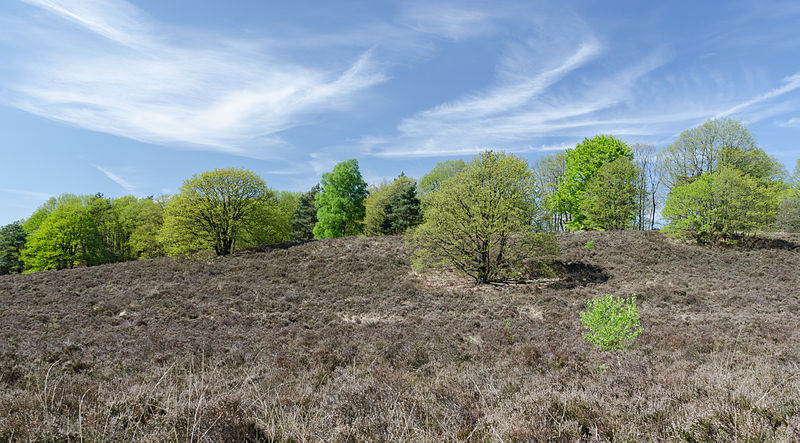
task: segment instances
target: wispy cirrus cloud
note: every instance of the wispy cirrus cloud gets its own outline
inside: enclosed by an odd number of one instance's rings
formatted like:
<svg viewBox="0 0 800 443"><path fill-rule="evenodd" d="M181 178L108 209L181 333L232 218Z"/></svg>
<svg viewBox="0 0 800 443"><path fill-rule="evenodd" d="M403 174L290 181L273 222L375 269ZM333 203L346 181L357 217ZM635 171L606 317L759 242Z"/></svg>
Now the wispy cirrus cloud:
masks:
<svg viewBox="0 0 800 443"><path fill-rule="evenodd" d="M135 187L129 183L129 182L118 175L112 172L107 169L100 166L95 166L97 170L104 174L108 178L116 183L126 190L126 191L131 193L135 192Z"/></svg>
<svg viewBox="0 0 800 443"><path fill-rule="evenodd" d="M724 117L735 114L755 105L774 99L800 88L800 72L787 77L783 79L783 85L779 87L749 99L719 113L714 117Z"/></svg>
<svg viewBox="0 0 800 443"><path fill-rule="evenodd" d="M279 133L308 121L321 113L347 109L363 90L385 81L386 77L373 60L369 50L354 52L349 63L329 67L310 66L287 59L253 43L233 40L225 36L210 36L199 41L188 34L175 37L180 31L159 24L124 0L25 0L30 4L51 13L63 22L54 26L37 28L29 37L37 39L35 55L18 61L19 70L16 80L10 85L12 105L38 115L70 123L88 129L152 143L201 148L249 156L269 156L269 148L285 144ZM78 27L82 32L77 36L66 24Z"/></svg>

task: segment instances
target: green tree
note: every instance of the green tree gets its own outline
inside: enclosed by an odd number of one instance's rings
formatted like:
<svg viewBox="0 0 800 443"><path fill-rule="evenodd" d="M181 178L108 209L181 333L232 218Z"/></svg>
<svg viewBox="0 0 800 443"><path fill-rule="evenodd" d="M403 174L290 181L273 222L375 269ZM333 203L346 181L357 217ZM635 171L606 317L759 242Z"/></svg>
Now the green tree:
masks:
<svg viewBox="0 0 800 443"><path fill-rule="evenodd" d="M78 266L91 266L102 263L107 259L107 250L101 234L98 230L90 206L91 197L79 197L64 195L55 200L55 204L46 203L49 213L41 221L36 229L29 234L25 248L22 252L23 261L29 270L34 271L49 269L63 269Z"/></svg>
<svg viewBox="0 0 800 443"><path fill-rule="evenodd" d="M774 222L777 209L777 196L780 191L778 186L743 173L737 168L722 166L712 173L705 173L695 180L673 188L668 197L662 214L670 224L665 228L668 233L693 239L700 243L732 240L742 235L748 235L769 226Z"/></svg>
<svg viewBox="0 0 800 443"><path fill-rule="evenodd" d="M365 209L364 228L364 234L368 236L377 236L384 235L383 228L383 223L386 217L385 207L389 197L391 189L391 184L384 179L379 185L370 185L368 189L368 195L364 202Z"/></svg>
<svg viewBox="0 0 800 443"><path fill-rule="evenodd" d="M285 242L291 240L291 218L297 206L298 194L287 191L275 191L273 196L258 202L253 211L254 216L243 236L241 246L248 247Z"/></svg>
<svg viewBox="0 0 800 443"><path fill-rule="evenodd" d="M122 209L122 218L127 221L132 227L128 241L129 247L133 257L146 259L162 256L166 254L164 247L159 240L159 235L164 223L164 210L166 203L166 197L161 197L158 201L152 198L139 199L136 204L127 206Z"/></svg>
<svg viewBox="0 0 800 443"><path fill-rule="evenodd" d="M620 157L613 161L603 164L596 172L587 185L582 203L582 213L586 215L585 226L592 229L611 230L621 230L630 229L639 212L640 196L645 193L640 185L641 171L626 157Z"/></svg>
<svg viewBox="0 0 800 443"><path fill-rule="evenodd" d="M461 159L456 160L448 160L437 163L431 171L420 179L418 188L419 196L423 198L429 194L439 190L441 183L460 172L468 165Z"/></svg>
<svg viewBox="0 0 800 443"><path fill-rule="evenodd" d="M399 235L422 222L420 203L416 190L416 181L402 174L390 184L385 181L378 186L372 188L369 195L365 201L366 214L364 224L364 233L369 236L386 235Z"/></svg>
<svg viewBox="0 0 800 443"><path fill-rule="evenodd" d="M3 226L0 230L0 275L20 273L24 270L24 264L21 254L26 242L27 235L24 230L20 221Z"/></svg>
<svg viewBox="0 0 800 443"><path fill-rule="evenodd" d="M780 179L785 172L779 162L769 156L757 146L755 140L747 129L741 122L727 118L709 120L697 127L683 131L675 142L664 151L664 162L666 183L670 189L696 180L704 174L712 173L724 166L738 170L744 174L761 179L773 180Z"/></svg>
<svg viewBox="0 0 800 443"><path fill-rule="evenodd" d="M540 222L542 229L549 231L563 231L566 227L566 220L569 215L558 209L556 203L556 194L565 177L566 171L566 157L564 153L558 153L539 160L533 165L533 170L536 180L536 185L541 201L541 205L543 213L543 217Z"/></svg>
<svg viewBox="0 0 800 443"><path fill-rule="evenodd" d="M249 236L257 237L258 221L264 218L264 207L269 205L274 193L268 189L264 181L253 172L245 169L229 168L217 169L194 176L183 183L178 194L169 201L166 208L164 226L161 234L170 253L177 253L208 248L213 248L217 255L226 255L231 253L243 239Z"/></svg>
<svg viewBox="0 0 800 443"><path fill-rule="evenodd" d="M386 202L384 206L385 217L381 225L382 233L389 235L397 235L405 233L409 229L419 225L422 221L422 217L420 207L420 200L417 195L416 180L401 174L401 176L395 179L392 185Z"/></svg>
<svg viewBox="0 0 800 443"><path fill-rule="evenodd" d="M367 196L367 186L362 178L357 160L352 159L336 165L332 172L324 174L321 181L322 191L316 196L315 204L318 209L317 215L318 221L313 230L315 238L333 238L350 235L356 235L362 232L362 222L365 216L364 200Z"/></svg>
<svg viewBox="0 0 800 443"><path fill-rule="evenodd" d="M292 231L290 236L291 240L298 241L302 241L311 240L314 236L313 231L317 221L317 209L315 205L315 197L320 191L320 187L317 183L312 189L298 197L296 208L291 218L291 225Z"/></svg>
<svg viewBox="0 0 800 443"><path fill-rule="evenodd" d="M489 151L478 155L460 172L441 182L437 190L430 194L422 224L413 231L410 239L415 248L415 266L454 268L470 276L478 283L483 283L521 277L525 270L525 262L541 255L555 253L557 247L551 234L536 234L532 219L536 202L533 176L525 161L513 155Z"/></svg>
<svg viewBox="0 0 800 443"><path fill-rule="evenodd" d="M586 216L580 209L585 206L583 202L586 187L596 172L603 164L613 161L619 157L625 157L632 161L633 155L631 149L622 141L612 136L606 135L598 135L590 139L585 139L574 148L567 150L565 156L565 176L559 187L554 199L555 209L567 215L567 229L586 229Z"/></svg>

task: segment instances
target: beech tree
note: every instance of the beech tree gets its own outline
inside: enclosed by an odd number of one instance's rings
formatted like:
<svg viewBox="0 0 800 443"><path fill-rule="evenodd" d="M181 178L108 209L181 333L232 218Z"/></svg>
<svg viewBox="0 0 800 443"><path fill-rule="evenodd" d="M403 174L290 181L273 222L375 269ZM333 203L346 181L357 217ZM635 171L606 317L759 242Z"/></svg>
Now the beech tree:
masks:
<svg viewBox="0 0 800 443"><path fill-rule="evenodd" d="M478 155L458 173L440 183L439 188L428 196L422 224L413 231L410 239L415 247L415 265L419 267L443 267L454 268L470 276L478 283L484 283L522 277L526 271L525 263L543 254L555 253L557 246L551 234L536 234L532 219L536 203L533 175L524 160L512 155L488 151Z"/></svg>
<svg viewBox="0 0 800 443"><path fill-rule="evenodd" d="M775 218L779 188L732 167L723 166L711 173L705 173L695 180L675 187L670 193L661 214L670 222L665 229L668 233L695 240L699 243L724 242L735 240L738 236L751 234L772 224Z"/></svg>
<svg viewBox="0 0 800 443"><path fill-rule="evenodd" d="M640 184L641 172L627 157L620 157L613 161L602 165L596 172L587 185L581 208L586 217L585 226L591 229L612 230L623 230L631 228L633 223L637 216L641 202L640 196L644 193Z"/></svg>
<svg viewBox="0 0 800 443"><path fill-rule="evenodd" d="M771 180L780 179L785 173L781 164L757 147L756 141L745 126L739 121L727 118L709 120L697 127L683 131L675 142L664 151L665 180L669 188L692 182L705 174L715 172L724 166L736 169L745 174L757 178Z"/></svg>
<svg viewBox="0 0 800 443"><path fill-rule="evenodd" d="M324 174L321 181L322 191L316 195L315 202L318 220L313 231L315 238L333 238L362 233L362 224L365 214L364 200L367 196L367 185L362 178L357 160L352 159L336 165L332 172Z"/></svg>
<svg viewBox="0 0 800 443"><path fill-rule="evenodd" d="M32 271L72 268L76 266L90 266L104 263L107 259L107 248L90 209L90 196L78 197L71 195L65 195L54 200L54 204L45 203L44 212L36 211L39 215L46 213L33 231L29 233L22 255L26 268Z"/></svg>
<svg viewBox="0 0 800 443"><path fill-rule="evenodd" d="M433 192L438 191L442 183L447 179L455 175L464 169L467 164L461 159L455 160L448 160L437 163L431 171L420 179L418 187L419 196L423 198Z"/></svg>
<svg viewBox="0 0 800 443"><path fill-rule="evenodd" d="M615 160L620 157L625 157L632 160L634 155L628 145L613 136L605 135L598 135L590 139L585 139L574 148L565 150L565 175L554 197L555 209L566 214L567 218L567 229L586 229L586 216L582 211L585 189L597 170L604 164Z"/></svg>
<svg viewBox="0 0 800 443"><path fill-rule="evenodd" d="M184 181L179 193L167 203L164 226L161 234L171 253L186 252L210 247L219 255L227 255L234 251L238 243L248 236L258 237L259 220L263 220L266 207L272 203L273 193L261 178L251 171L243 169L229 168L205 172Z"/></svg>

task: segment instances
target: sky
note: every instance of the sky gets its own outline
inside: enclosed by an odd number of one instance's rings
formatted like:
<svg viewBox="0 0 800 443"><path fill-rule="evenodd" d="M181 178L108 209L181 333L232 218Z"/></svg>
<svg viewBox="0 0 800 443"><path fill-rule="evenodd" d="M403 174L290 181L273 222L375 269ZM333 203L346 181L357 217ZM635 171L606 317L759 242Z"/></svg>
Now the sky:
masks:
<svg viewBox="0 0 800 443"><path fill-rule="evenodd" d="M597 134L613 134L627 142L668 146L683 132L711 118L730 117L745 123L763 149L791 169L800 153L800 2L742 1L593 1L545 2L349 1L55 0L2 0L0 10L0 226L27 217L50 197L63 193L145 196L175 193L187 177L216 168L243 167L258 173L273 190L306 191L337 163L355 157L368 184L401 174L420 178L441 160L470 157L486 149L509 151L530 161L563 150Z"/></svg>

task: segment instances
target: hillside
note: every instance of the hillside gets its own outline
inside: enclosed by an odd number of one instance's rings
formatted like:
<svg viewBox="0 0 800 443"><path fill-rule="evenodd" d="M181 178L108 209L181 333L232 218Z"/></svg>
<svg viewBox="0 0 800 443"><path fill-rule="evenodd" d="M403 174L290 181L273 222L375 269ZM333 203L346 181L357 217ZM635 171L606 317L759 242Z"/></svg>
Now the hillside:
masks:
<svg viewBox="0 0 800 443"><path fill-rule="evenodd" d="M413 274L402 238L345 238L242 253L227 258L147 260L89 268L0 277L0 439L65 439L234 441L317 440L629 440L800 439L800 250L790 241L765 242L754 249L714 249L682 244L655 232L589 233L560 234L563 278L522 285L476 287L455 276ZM587 298L606 293L628 295L636 292L644 331L636 340L637 348L617 358L597 351L581 337L580 313Z"/></svg>

